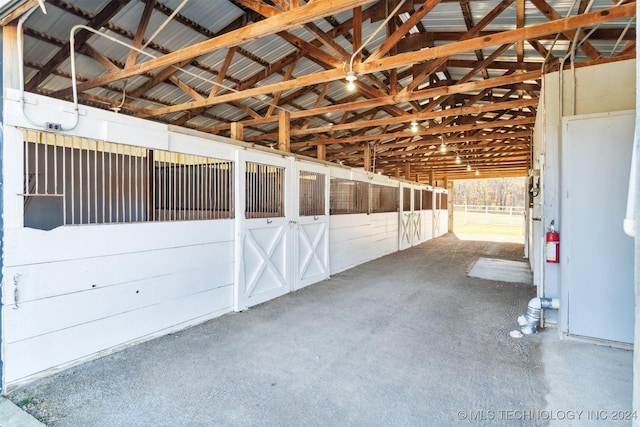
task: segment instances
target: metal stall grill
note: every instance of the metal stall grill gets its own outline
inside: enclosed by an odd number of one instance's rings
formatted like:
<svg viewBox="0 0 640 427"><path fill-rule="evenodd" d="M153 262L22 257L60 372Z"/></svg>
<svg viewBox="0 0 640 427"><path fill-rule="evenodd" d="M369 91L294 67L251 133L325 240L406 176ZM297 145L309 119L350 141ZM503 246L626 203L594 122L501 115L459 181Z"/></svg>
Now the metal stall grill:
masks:
<svg viewBox="0 0 640 427"><path fill-rule="evenodd" d="M200 220L230 218L234 218L233 179L233 162L194 155L153 150L152 154L154 161L154 176L153 211L154 219L159 221L178 220Z"/></svg>
<svg viewBox="0 0 640 427"><path fill-rule="evenodd" d="M398 212L398 188L375 184L371 184L370 189L370 213Z"/></svg>
<svg viewBox="0 0 640 427"><path fill-rule="evenodd" d="M300 171L299 176L299 216L317 216L325 214L325 174L305 171Z"/></svg>
<svg viewBox="0 0 640 427"><path fill-rule="evenodd" d="M330 215L343 214L368 213L369 203L369 198L368 183L364 182L338 178L331 178L330 183Z"/></svg>
<svg viewBox="0 0 640 427"><path fill-rule="evenodd" d="M429 210L433 209L433 200L432 198L433 194L432 190L422 190L422 210Z"/></svg>
<svg viewBox="0 0 640 427"><path fill-rule="evenodd" d="M233 218L233 162L225 160L158 150L39 131L24 130L24 210L25 226L48 229L61 225L69 225Z"/></svg>
<svg viewBox="0 0 640 427"><path fill-rule="evenodd" d="M279 167L251 162L246 162L246 173L245 218L259 218L284 217L284 177L285 171L283 167Z"/></svg>
<svg viewBox="0 0 640 427"><path fill-rule="evenodd" d="M403 211L407 212L412 210L411 193L411 189L407 187L403 188Z"/></svg>

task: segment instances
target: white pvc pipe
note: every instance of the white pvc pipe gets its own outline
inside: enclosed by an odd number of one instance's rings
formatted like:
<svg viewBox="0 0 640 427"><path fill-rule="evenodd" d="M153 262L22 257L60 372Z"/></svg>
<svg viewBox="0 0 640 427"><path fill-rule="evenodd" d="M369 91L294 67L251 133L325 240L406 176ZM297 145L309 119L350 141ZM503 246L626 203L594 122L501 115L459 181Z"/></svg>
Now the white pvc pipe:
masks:
<svg viewBox="0 0 640 427"><path fill-rule="evenodd" d="M382 23L375 30L367 39L356 51L352 53L349 64L349 71L353 71L353 63L355 58L357 54L363 50L366 46L375 36L396 14L406 1L407 0L401 0L398 4Z"/></svg>
<svg viewBox="0 0 640 427"><path fill-rule="evenodd" d="M628 236L632 237L636 236L635 208L636 204L636 176L638 167L637 162L637 149L638 143L637 134L638 130L636 130L636 136L634 139L629 180L629 185L627 201L626 215L623 224L624 231Z"/></svg>
<svg viewBox="0 0 640 427"><path fill-rule="evenodd" d="M179 12L186 4L189 0L183 0L183 1L173 12L158 28L142 47L143 49L147 47L152 41L165 27Z"/></svg>
<svg viewBox="0 0 640 427"><path fill-rule="evenodd" d="M158 57L141 49L106 34L102 33L95 29L81 24L73 26L70 32L70 57L71 63L72 85L74 103L77 111L78 100L76 74L75 49L74 51L75 39L75 32L80 29L83 29L105 38L113 42L134 50L141 54L153 59ZM174 65L169 65L184 73L222 88L235 93L239 92L238 90L219 83L190 71L183 68L177 67ZM264 103L268 105L273 105L277 108L284 109L283 107L267 102Z"/></svg>
<svg viewBox="0 0 640 427"><path fill-rule="evenodd" d="M19 19L17 27L17 46L19 77L19 85L20 95L19 100L23 117L31 124L36 127L46 128L46 123L40 123L33 120L27 115L25 110L24 89L24 47L23 26L25 22L38 7L42 8L42 5L36 5L27 12ZM77 125L79 120L78 104L77 99L77 94L74 93L74 104L75 120L72 126L68 127L62 127L61 130L66 131L74 129Z"/></svg>

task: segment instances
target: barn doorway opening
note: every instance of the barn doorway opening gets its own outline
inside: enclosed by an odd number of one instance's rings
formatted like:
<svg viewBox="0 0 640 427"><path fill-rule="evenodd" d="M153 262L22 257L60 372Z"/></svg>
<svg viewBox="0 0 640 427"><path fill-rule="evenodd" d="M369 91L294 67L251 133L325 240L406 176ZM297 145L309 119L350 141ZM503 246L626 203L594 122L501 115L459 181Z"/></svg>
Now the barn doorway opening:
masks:
<svg viewBox="0 0 640 427"><path fill-rule="evenodd" d="M524 243L525 237L525 205L526 177L510 177L508 178L496 178L457 180L453 182L453 231L459 239L468 240L502 241L517 243Z"/></svg>

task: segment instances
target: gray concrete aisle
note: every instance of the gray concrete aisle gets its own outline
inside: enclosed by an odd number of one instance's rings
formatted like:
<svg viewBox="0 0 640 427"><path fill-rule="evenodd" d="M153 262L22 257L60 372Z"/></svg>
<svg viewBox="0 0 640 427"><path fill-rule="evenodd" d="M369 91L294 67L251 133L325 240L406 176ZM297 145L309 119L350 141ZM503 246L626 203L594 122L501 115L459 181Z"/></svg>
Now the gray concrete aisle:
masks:
<svg viewBox="0 0 640 427"><path fill-rule="evenodd" d="M521 260L522 245L458 240L453 234L351 269L323 282L240 313L232 313L206 323L64 371L9 394L9 398L50 426L224 426L247 425L292 426L304 425L377 426L522 425L547 425L549 420L518 418L522 411L541 411L549 407L544 397L562 393L558 386L550 387L544 373L542 344L551 337L546 333L513 340L508 333L516 327L516 319L535 292L531 285L496 282L466 277L466 272L480 256ZM631 363L630 352L608 348L619 358L623 373ZM627 397L611 396L614 402ZM618 394L627 392L623 384Z"/></svg>

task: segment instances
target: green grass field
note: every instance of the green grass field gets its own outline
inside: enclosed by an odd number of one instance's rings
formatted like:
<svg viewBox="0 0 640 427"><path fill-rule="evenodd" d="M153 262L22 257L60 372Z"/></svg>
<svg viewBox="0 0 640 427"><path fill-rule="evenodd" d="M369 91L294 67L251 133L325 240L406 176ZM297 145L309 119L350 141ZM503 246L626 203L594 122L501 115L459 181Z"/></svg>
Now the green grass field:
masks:
<svg viewBox="0 0 640 427"><path fill-rule="evenodd" d="M518 236L523 236L524 215L509 215L461 212L454 211L454 232L470 234L500 234Z"/></svg>

